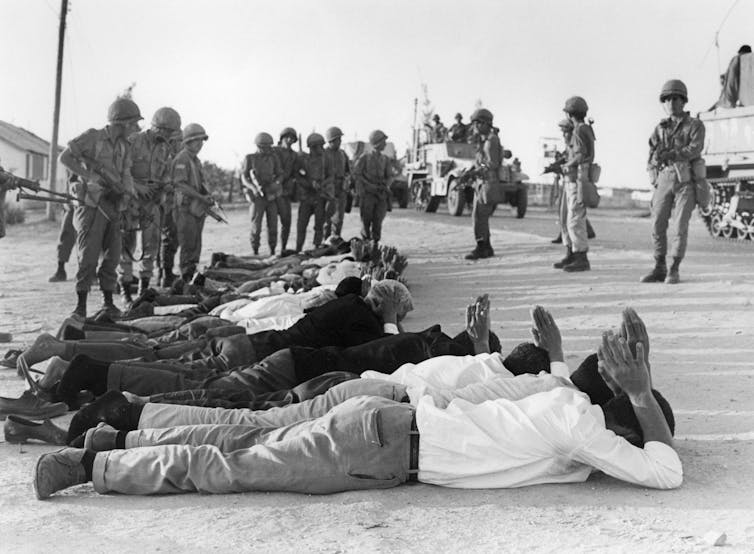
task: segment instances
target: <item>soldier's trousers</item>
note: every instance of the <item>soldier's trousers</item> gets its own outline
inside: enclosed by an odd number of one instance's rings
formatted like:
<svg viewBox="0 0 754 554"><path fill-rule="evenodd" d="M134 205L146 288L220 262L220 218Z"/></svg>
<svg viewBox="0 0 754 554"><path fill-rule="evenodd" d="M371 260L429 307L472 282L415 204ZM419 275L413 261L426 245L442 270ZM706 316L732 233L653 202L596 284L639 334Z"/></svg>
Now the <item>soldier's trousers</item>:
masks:
<svg viewBox="0 0 754 554"><path fill-rule="evenodd" d="M168 201L160 208L162 211L162 226L161 259L162 267L165 273L171 273L173 269L175 257L178 249L178 237L175 216L175 211L173 207L172 201Z"/></svg>
<svg viewBox="0 0 754 554"><path fill-rule="evenodd" d="M360 204L360 215L362 223L361 235L363 239L368 240L381 241L382 224L387 212L385 197L367 193L361 195Z"/></svg>
<svg viewBox="0 0 754 554"><path fill-rule="evenodd" d="M328 201L326 211L326 219L324 229L324 236L327 237L334 235L340 237L341 235L345 211L347 193L343 190L335 193L334 198Z"/></svg>
<svg viewBox="0 0 754 554"><path fill-rule="evenodd" d="M271 254L274 253L277 243L278 206L277 199L273 200L269 200L261 197L257 197L252 199L250 207L250 218L251 222L250 237L250 243L254 252L258 251L260 245L262 221L266 214L268 242Z"/></svg>
<svg viewBox="0 0 754 554"><path fill-rule="evenodd" d="M489 220L496 207L496 203L483 203L479 201L479 195L475 193L472 211L472 224L476 243L482 242L489 243L490 239L490 235Z"/></svg>
<svg viewBox="0 0 754 554"><path fill-rule="evenodd" d="M119 279L128 282L133 278L133 256L137 250L138 239L141 239L141 258L137 263L140 278L151 279L160 246L160 208L156 203L150 202L141 207L140 213L139 230L123 231L123 249L118 269Z"/></svg>
<svg viewBox="0 0 754 554"><path fill-rule="evenodd" d="M74 216L74 226L77 232L78 262L79 266L76 276L76 292L88 292L95 277L99 277L99 284L101 291L115 291L117 276L116 269L120 259L121 249L121 243L120 216L113 206L104 206L100 208L95 208L87 206L76 206Z"/></svg>
<svg viewBox="0 0 754 554"><path fill-rule="evenodd" d="M565 213L565 217L561 217L561 228L563 244L574 252L588 252L588 244L586 218L586 207L580 199L579 188L581 184L571 181L567 181L564 186L563 194L565 195L564 209Z"/></svg>
<svg viewBox="0 0 754 554"><path fill-rule="evenodd" d="M286 250L290 234L292 221L292 213L291 200L290 196L280 196L276 199L278 215L280 222L280 235L281 249Z"/></svg>
<svg viewBox="0 0 754 554"><path fill-rule="evenodd" d="M655 257L665 257L668 253L667 231L670 225L674 235L670 255L674 258L684 259L688 237L688 224L696 202L695 191L693 183L675 183L673 179L663 179L662 172L652 198L653 240Z"/></svg>
<svg viewBox="0 0 754 554"><path fill-rule="evenodd" d="M6 235L5 226L5 202L6 190L0 187L0 238L2 238Z"/></svg>
<svg viewBox="0 0 754 554"><path fill-rule="evenodd" d="M297 221L296 250L300 252L303 248L305 242L307 227L312 215L314 215L314 237L313 242L316 247L323 242L323 233L326 205L326 200L324 197L308 198L302 197L299 202Z"/></svg>
<svg viewBox="0 0 754 554"><path fill-rule="evenodd" d="M187 210L177 209L175 212L178 241L180 252L179 259L181 275L193 275L200 260L202 245L202 234L205 220L205 216L197 217L193 215Z"/></svg>
<svg viewBox="0 0 754 554"><path fill-rule="evenodd" d="M64 210L59 233L57 247L57 259L58 263L64 264L68 262L73 248L76 242L77 234L73 224L75 207L66 204Z"/></svg>

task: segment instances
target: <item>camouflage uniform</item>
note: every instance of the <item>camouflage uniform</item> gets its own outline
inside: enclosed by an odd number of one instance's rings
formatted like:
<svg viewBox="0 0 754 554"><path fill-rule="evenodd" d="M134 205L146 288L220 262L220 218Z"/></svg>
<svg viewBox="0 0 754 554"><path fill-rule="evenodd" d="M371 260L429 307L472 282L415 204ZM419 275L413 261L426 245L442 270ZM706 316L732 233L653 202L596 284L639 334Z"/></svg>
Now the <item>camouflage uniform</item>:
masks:
<svg viewBox="0 0 754 554"><path fill-rule="evenodd" d="M179 257L180 271L184 279L190 279L195 272L200 259L202 246L202 235L206 213L206 209L199 201L182 192L181 188L188 187L203 195L207 195L201 163L198 157L184 148L178 154L173 161L171 171L171 181L174 188L175 200L175 219L180 253Z"/></svg>
<svg viewBox="0 0 754 554"><path fill-rule="evenodd" d="M291 228L292 220L292 215L291 203L296 193L296 173L299 164L298 155L295 151L289 148L279 146L272 149L277 157L281 168L280 176L282 191L280 195L276 198L277 210L281 226L280 233L281 251L286 250Z"/></svg>
<svg viewBox="0 0 754 554"><path fill-rule="evenodd" d="M307 227L312 215L314 215L314 246L322 245L327 201L333 198L333 183L325 181L326 173L326 156L323 150L320 154L305 154L300 157L301 166L305 174L298 180L298 193L299 203L297 223L296 250L300 252L305 242Z"/></svg>
<svg viewBox="0 0 754 554"><path fill-rule="evenodd" d="M332 186L333 192L333 196L332 200L328 201L326 209L326 217L324 229L324 236L328 237L332 234L340 237L341 235L345 211L347 192L346 185L350 170L348 157L344 151L340 148L336 150L329 146L324 149L326 160L326 170L325 181Z"/></svg>
<svg viewBox="0 0 754 554"><path fill-rule="evenodd" d="M250 242L254 254L258 253L260 242L262 221L266 213L267 220L268 242L270 253L274 254L277 245L278 199L282 191L280 181L282 171L278 156L273 151L267 153L259 152L247 155L244 160L242 170L245 179L256 184L262 191L262 195L256 195L246 188L244 192L250 204L250 217L251 221ZM290 211L290 198L288 198L288 208Z"/></svg>
<svg viewBox="0 0 754 554"><path fill-rule="evenodd" d="M378 242L381 238L382 224L387 212L387 202L390 193L389 188L392 177L392 171L390 159L377 150L361 156L355 165L353 173L357 188L360 192L360 214L362 222L362 229L361 234L363 239Z"/></svg>

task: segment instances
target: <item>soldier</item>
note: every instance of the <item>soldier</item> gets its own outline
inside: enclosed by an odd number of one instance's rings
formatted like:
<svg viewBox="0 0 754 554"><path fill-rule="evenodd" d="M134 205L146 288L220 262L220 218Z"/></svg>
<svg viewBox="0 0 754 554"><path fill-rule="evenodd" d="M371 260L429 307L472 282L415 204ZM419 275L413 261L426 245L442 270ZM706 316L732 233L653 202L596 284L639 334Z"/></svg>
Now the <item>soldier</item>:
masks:
<svg viewBox="0 0 754 554"><path fill-rule="evenodd" d="M19 186L24 186L35 191L39 189L39 184L35 182L19 178L8 172L6 172L0 165L0 238L5 237L5 195L7 191L17 188Z"/></svg>
<svg viewBox="0 0 754 554"><path fill-rule="evenodd" d="M65 264L69 261L71 253L76 241L76 231L73 224L74 214L74 207L71 205L65 205L58 237L58 242L56 247L58 264L56 271L48 280L48 282L63 282L67 280L67 274L65 270Z"/></svg>
<svg viewBox="0 0 754 554"><path fill-rule="evenodd" d="M362 228L361 235L363 239L374 241L372 246L375 251L381 238L382 223L386 215L391 183L393 179L390 159L382 153L386 145L387 135L380 130L375 130L369 136L369 141L373 148L372 152L362 155L354 166L353 174L360 199L360 214L362 222Z"/></svg>
<svg viewBox="0 0 754 554"><path fill-rule="evenodd" d="M80 203L75 209L74 223L77 233L78 260L79 266L76 277L76 290L78 298L74 313L82 317L86 316L87 297L92 282L97 275L104 300L103 310L116 317L120 312L113 303L113 293L115 289L117 276L116 269L120 259L121 245L120 213L128 196L132 195L134 190L131 174L131 149L127 137L139 130L138 121L142 119L138 106L131 99L119 98L108 108L108 125L101 129L90 129L71 141L60 156L60 161L71 173L75 179L74 191ZM101 254L102 258L98 270L97 265Z"/></svg>
<svg viewBox="0 0 754 554"><path fill-rule="evenodd" d="M257 255L259 250L262 221L266 213L267 220L268 242L270 254L274 255L277 244L278 199L282 192L281 180L282 172L279 159L272 150L273 140L272 136L264 131L255 136L255 143L258 151L245 157L241 174L242 182L245 188L244 193L250 204L250 217L251 221L250 240L253 253ZM290 197L287 204L290 211Z"/></svg>
<svg viewBox="0 0 754 554"><path fill-rule="evenodd" d="M203 171L198 155L208 137L203 127L196 123L190 123L183 130L182 137L183 149L178 153L173 161L171 171L171 181L174 188L175 200L175 218L180 255L179 259L181 276L185 282L189 282L193 276L200 258L202 245L202 234L207 211L214 202L204 185Z"/></svg>
<svg viewBox="0 0 754 554"><path fill-rule="evenodd" d="M432 124L427 123L426 126L428 127L430 136L430 143L440 143L444 142L447 138L447 129L441 121L439 114L434 114L432 118L434 123Z"/></svg>
<svg viewBox="0 0 754 554"><path fill-rule="evenodd" d="M327 203L333 199L333 181L326 181L326 159L324 149L325 138L317 133L312 133L307 138L308 155L302 156L301 163L301 178L298 182L299 186L299 205L297 223L296 251L302 251L306 236L306 230L312 215L314 215L314 246L318 248L322 244Z"/></svg>
<svg viewBox="0 0 754 554"><path fill-rule="evenodd" d="M333 199L327 203L324 236L328 237L332 234L340 238L341 235L346 203L347 189L347 182L350 175L350 169L348 157L344 151L340 149L343 132L337 127L330 127L324 134L328 144L325 149L326 165L326 180L333 190Z"/></svg>
<svg viewBox="0 0 754 554"><path fill-rule="evenodd" d="M448 135L450 139L450 141L455 142L463 143L467 141L467 137L468 131L467 125L462 122L463 117L461 113L456 113L455 118L455 122L448 131Z"/></svg>
<svg viewBox="0 0 754 554"><path fill-rule="evenodd" d="M573 125L573 131L570 143L566 149L568 157L562 168L565 179L563 192L565 203L563 210L566 219L561 218L561 230L563 241L566 247L566 256L559 262L552 264L554 268L570 272L589 271L590 265L587 257L588 243L585 204L583 200L583 187L590 181L590 171L594 156L594 134L592 128L584 120L589 107L583 97L575 96L566 100L564 111Z"/></svg>
<svg viewBox="0 0 754 554"><path fill-rule="evenodd" d="M653 237L655 266L650 273L641 278L641 282L663 282L676 285L679 281L679 267L686 251L689 219L696 203L692 166L700 157L704 145L705 131L704 124L696 118L692 118L684 109L688 99L687 88L681 80L669 80L662 87L659 99L669 117L660 121L649 139L649 171L652 184L655 188L652 200ZM667 231L672 212L673 218L672 224L675 235L671 249L673 261L669 271L666 264L667 244Z"/></svg>
<svg viewBox="0 0 754 554"><path fill-rule="evenodd" d="M476 173L479 178L479 184L475 192L472 213L473 230L477 246L464 259L472 260L493 257L494 253L490 240L489 219L494 211L496 205L487 194L490 188L500 184L499 172L503 158L503 149L498 134L493 131L493 114L485 108L479 108L472 115L471 119L472 131L477 147Z"/></svg>
<svg viewBox="0 0 754 554"><path fill-rule="evenodd" d="M277 147L273 148L281 167L281 181L282 191L276 200L280 222L281 254L286 251L291 229L292 217L291 203L296 194L296 176L298 169L298 154L292 149L292 145L298 141L296 130L291 127L286 127L281 132Z"/></svg>
<svg viewBox="0 0 754 554"><path fill-rule="evenodd" d="M173 148L169 141L173 134L181 129L181 117L175 110L169 107L162 107L155 112L149 129L130 136L132 162L131 173L136 194L131 201L131 209L126 212L127 216L123 233L123 250L118 270L123 304L129 306L132 302L130 286L132 281L133 261L132 255L136 248L137 235L141 235L142 255L138 263L139 269L138 294L144 292L149 286L160 247L161 215L160 205L161 195L170 178L170 165L173 155Z"/></svg>
<svg viewBox="0 0 754 554"><path fill-rule="evenodd" d="M174 262L178 247L178 236L175 218L175 197L172 183L168 182L163 188L160 198L161 222L161 239L160 252L161 266L160 273L162 286L170 287L177 276L173 272ZM183 137L182 130L178 129L171 137L169 141L173 158L183 149L182 141Z"/></svg>

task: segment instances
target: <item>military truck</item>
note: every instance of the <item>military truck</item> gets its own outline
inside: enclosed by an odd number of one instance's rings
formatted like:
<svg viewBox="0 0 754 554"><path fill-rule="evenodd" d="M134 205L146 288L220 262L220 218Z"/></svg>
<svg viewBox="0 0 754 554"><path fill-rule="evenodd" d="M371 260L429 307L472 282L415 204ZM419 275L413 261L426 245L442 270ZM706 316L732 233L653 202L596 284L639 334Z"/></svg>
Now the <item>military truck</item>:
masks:
<svg viewBox="0 0 754 554"><path fill-rule="evenodd" d="M391 160L394 178L390 186L391 194L391 202L396 202L399 208L407 208L409 201L409 192L407 182L402 173L403 162L397 157L396 148L392 142L387 142L383 153ZM365 154L372 152L373 148L369 142L359 141L345 143L343 147L350 161L351 168L353 168L360 157ZM353 205L358 207L358 199L353 197Z"/></svg>
<svg viewBox="0 0 754 554"><path fill-rule="evenodd" d="M476 163L476 145L466 143L444 142L445 143L423 144L410 153L406 168L407 184L416 209L431 212L436 212L442 201L446 200L448 212L455 216L461 216L467 207L473 206L475 179L468 178ZM501 185L505 193L506 202L515 207L518 218L524 218L527 209L528 197L526 181L529 177L510 164L504 163L500 170ZM506 150L504 155L508 160L511 156L510 151Z"/></svg>

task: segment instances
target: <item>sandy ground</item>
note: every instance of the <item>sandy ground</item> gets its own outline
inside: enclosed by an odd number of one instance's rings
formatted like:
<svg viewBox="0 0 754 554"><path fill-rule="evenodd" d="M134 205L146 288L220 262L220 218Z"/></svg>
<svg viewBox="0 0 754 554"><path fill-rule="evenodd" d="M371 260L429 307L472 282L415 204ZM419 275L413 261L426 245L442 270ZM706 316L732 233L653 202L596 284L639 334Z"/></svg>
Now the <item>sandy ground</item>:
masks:
<svg viewBox="0 0 754 554"><path fill-rule="evenodd" d="M677 412L677 447L685 467L685 485L674 491L645 490L596 474L583 484L541 486L512 490L455 490L423 485L322 496L287 494L189 495L152 497L99 496L86 484L43 503L34 499L30 478L33 461L52 447L36 444L17 446L0 443L0 552L111 551L393 552L475 551L702 552L714 549L702 539L711 530L728 534L724 552L754 552L754 379L753 248L717 248L696 229L680 286L637 285L637 277L648 268L648 251L616 246L616 241L594 241L590 255L594 270L571 276L549 268L560 253L549 244L551 229L534 231L502 209L494 219L493 243L499 257L474 263L461 259L470 246L470 231L455 220L400 210L387 217L384 241L398 246L411 259L407 274L417 307L406 320L407 328L417 330L439 321L449 331L461 330L464 305L478 292L490 292L494 307L494 329L503 339L503 351L528 338L528 307L537 302L550 308L560 325L569 363L574 369L582 357L594 349L600 330L616 325L622 307L632 304L646 321L652 341L651 356L655 386L664 392ZM0 242L0 331L12 331L15 341L1 348L27 345L39 332L55 330L74 304L71 282L49 285L47 279L54 269L56 227L48 222L9 227L9 236ZM231 229L209 222L205 234L205 261L213 249L243 254L248 248L245 212L231 212ZM593 217L599 229L616 229L646 245L648 222L597 211ZM25 386L12 370L0 370L0 396L17 396ZM351 214L344 234L356 234L359 222ZM65 426L70 416L56 420Z"/></svg>

